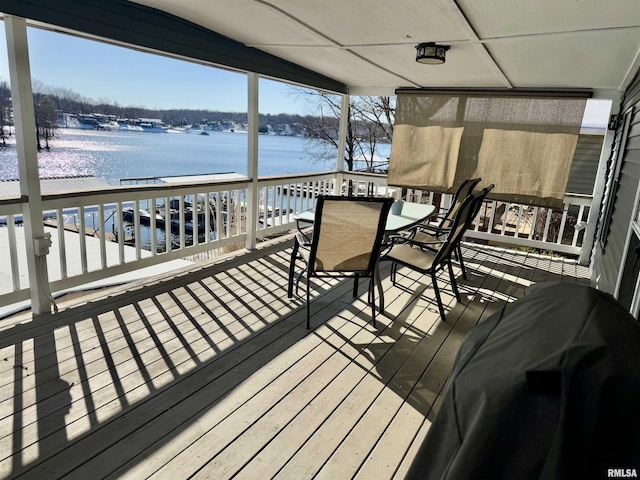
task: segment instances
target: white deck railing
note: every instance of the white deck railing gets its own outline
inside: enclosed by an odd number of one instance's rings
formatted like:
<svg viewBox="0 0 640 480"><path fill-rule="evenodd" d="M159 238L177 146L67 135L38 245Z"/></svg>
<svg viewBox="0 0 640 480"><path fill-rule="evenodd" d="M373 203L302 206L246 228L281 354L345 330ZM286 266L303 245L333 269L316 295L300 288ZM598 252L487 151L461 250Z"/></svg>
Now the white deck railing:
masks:
<svg viewBox="0 0 640 480"><path fill-rule="evenodd" d="M207 183L157 184L114 187L108 190L63 192L43 195L43 216L53 243L47 256L48 282L53 293L137 269L239 244L244 244L249 236L264 238L294 228L294 214L312 207L318 195L337 192L341 194L390 196L445 207L450 203L450 196L386 186L386 176L348 172L328 172L315 174L262 177L253 185L250 179ZM584 228L590 221L591 196L568 196L563 211L486 200L467 237L477 239L578 255L591 245ZM19 223L25 199L12 198L0 200L0 219L7 225L0 227L0 304L9 304L30 299L24 233ZM252 207L247 201L247 191L256 188L257 210L255 216L247 215ZM256 218L255 226L247 226L247 218Z"/></svg>
<svg viewBox="0 0 640 480"><path fill-rule="evenodd" d="M584 195L566 194L563 209L544 208L490 200L484 202L476 219L466 234L466 238L473 238L503 244L512 245L580 256L583 252L592 199L591 196ZM436 203L439 207L447 209L451 202L451 195L442 195L416 190L408 190L407 195L408 200L429 203Z"/></svg>

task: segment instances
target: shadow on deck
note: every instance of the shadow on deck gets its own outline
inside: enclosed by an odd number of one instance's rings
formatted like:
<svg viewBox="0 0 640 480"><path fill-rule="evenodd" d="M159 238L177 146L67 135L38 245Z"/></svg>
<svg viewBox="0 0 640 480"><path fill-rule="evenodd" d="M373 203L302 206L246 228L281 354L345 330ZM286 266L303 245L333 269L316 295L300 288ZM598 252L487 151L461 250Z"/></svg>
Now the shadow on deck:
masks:
<svg viewBox="0 0 640 480"><path fill-rule="evenodd" d="M290 242L281 240L255 252L93 294L67 302L59 313L33 321L25 314L1 321L0 474L1 478L251 478L402 478L429 426L460 343L472 327L505 304L518 298L529 284L549 280L588 283L588 270L572 261L467 244L464 253L470 280L459 282L464 302L456 303L443 279L447 323L440 320L429 280L406 270L399 270L399 288L383 280L387 308L374 330L366 303L366 287L359 299L352 299L350 281L316 281L312 303L312 330L306 330L303 302L285 298Z"/></svg>

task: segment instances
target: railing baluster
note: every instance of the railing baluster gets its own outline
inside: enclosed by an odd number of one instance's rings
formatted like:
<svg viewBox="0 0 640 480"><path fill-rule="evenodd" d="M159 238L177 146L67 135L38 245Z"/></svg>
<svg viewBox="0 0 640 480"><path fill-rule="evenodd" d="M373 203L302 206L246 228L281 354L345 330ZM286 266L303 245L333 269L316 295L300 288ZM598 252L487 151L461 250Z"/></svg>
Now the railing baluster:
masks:
<svg viewBox="0 0 640 480"><path fill-rule="evenodd" d="M546 212L546 218L544 231L543 236L543 242L547 241L552 213L552 209L547 207Z"/></svg>
<svg viewBox="0 0 640 480"><path fill-rule="evenodd" d="M204 195L205 196L203 202L205 223L204 228L204 243L209 243L210 241L211 234L210 230L210 226L212 215L210 207L211 199L211 192L207 191Z"/></svg>
<svg viewBox="0 0 640 480"><path fill-rule="evenodd" d="M563 211L561 223L558 234L558 237L556 241L557 244L562 244L562 240L564 235L564 230L568 213L568 205L567 208L563 209Z"/></svg>
<svg viewBox="0 0 640 480"><path fill-rule="evenodd" d="M518 215L516 224L516 228L514 234L515 237L520 237L523 207L524 206L520 205L518 207Z"/></svg>
<svg viewBox="0 0 640 480"><path fill-rule="evenodd" d="M235 213L236 231L237 235L241 234L246 233L246 224L244 229L243 226L242 214L243 212L241 199L242 195L242 191L239 189L235 191L235 196L236 200L234 202Z"/></svg>
<svg viewBox="0 0 640 480"><path fill-rule="evenodd" d="M536 224L537 222L538 208L537 206L533 208L533 212L531 218L531 223L530 230L528 238L533 239L535 231Z"/></svg>
<svg viewBox="0 0 640 480"><path fill-rule="evenodd" d="M291 197L291 193L290 188L286 189L286 190L281 190L281 195L285 196L286 194L286 204L290 211L291 209L295 215L296 211L296 207L295 202L292 206ZM283 183L282 188L284 189L284 185Z"/></svg>
<svg viewBox="0 0 640 480"><path fill-rule="evenodd" d="M58 240L58 244L61 279L67 278L66 243L63 212L61 208L57 208L56 212Z"/></svg>
<svg viewBox="0 0 640 480"><path fill-rule="evenodd" d="M280 211L279 219L280 217L279 225L283 225L285 223L283 215L284 209L285 207L283 199L283 195L279 195L278 197L279 203L279 213ZM274 194L276 194L278 190L274 185ZM288 207L286 211L287 220L288 222Z"/></svg>
<svg viewBox="0 0 640 480"><path fill-rule="evenodd" d="M85 217L84 206L78 206L78 224L77 228L79 237L80 250L81 268L81 273L88 273L88 264L86 244L86 234Z"/></svg>
<svg viewBox="0 0 640 480"><path fill-rule="evenodd" d="M493 228L495 220L495 214L497 207L497 201L493 200L492 202L491 200L491 212L488 224L487 231L488 233L492 234L493 232Z"/></svg>
<svg viewBox="0 0 640 480"><path fill-rule="evenodd" d="M505 236L506 230L507 220L509 213L511 205L510 203L504 203L505 207L504 213L502 217L502 223L501 236Z"/></svg>
<svg viewBox="0 0 640 480"><path fill-rule="evenodd" d="M186 244L186 233L185 216L186 218L185 211L185 195L181 194L178 198L179 214L179 233L180 249L184 249Z"/></svg>
<svg viewBox="0 0 640 480"><path fill-rule="evenodd" d="M164 197L165 206L164 209L165 234L165 252L168 253L171 251L171 241L172 229L171 222L170 205L170 201L169 197Z"/></svg>
<svg viewBox="0 0 640 480"><path fill-rule="evenodd" d="M149 224L150 246L151 255L154 256L157 254L157 233L156 210L156 197L152 197L147 200L147 209L150 216L149 219Z"/></svg>
<svg viewBox="0 0 640 480"><path fill-rule="evenodd" d="M141 260L141 239L140 216L140 202L137 198L134 202L134 236L135 252L135 256L136 260Z"/></svg>
<svg viewBox="0 0 640 480"><path fill-rule="evenodd" d="M118 264L121 265L125 263L124 249L124 245L125 235L123 217L122 202L118 200L117 205L117 214L116 212L117 220L118 244L118 251L119 259Z"/></svg>
<svg viewBox="0 0 640 480"><path fill-rule="evenodd" d="M268 198L270 198L270 206L271 210L270 214L271 220L271 226L275 225L276 207L276 202L275 187L271 185L268 189ZM269 222L267 221L266 220L264 224L266 228L267 227L269 226Z"/></svg>
<svg viewBox="0 0 640 480"><path fill-rule="evenodd" d="M200 231L199 229L201 212L204 212L204 210L199 204L199 198L198 193L194 193L193 209L192 216L193 214L193 223L192 246L197 246L199 243L199 235Z"/></svg>
<svg viewBox="0 0 640 480"><path fill-rule="evenodd" d="M574 233L572 241L572 246L577 246L580 230L574 227ZM581 205L579 209L579 212L576 221L576 227L578 223L582 221L583 215L584 215L585 205Z"/></svg>
<svg viewBox="0 0 640 480"><path fill-rule="evenodd" d="M99 225L98 229L100 250L100 255L101 269L105 269L107 265L106 246L106 234L104 225L105 221L104 216L104 204L101 203L97 205L98 213L98 219Z"/></svg>
<svg viewBox="0 0 640 480"><path fill-rule="evenodd" d="M217 240L223 238L222 232L224 227L222 222L226 223L229 222L228 213L226 219L223 215L222 208L222 193L218 192L215 198L216 215L215 228L215 235ZM227 198L227 205L229 201Z"/></svg>
<svg viewBox="0 0 640 480"><path fill-rule="evenodd" d="M14 215L11 214L7 216L7 222L9 242L9 249L10 265L12 277L13 288L15 291L20 290L20 277L18 257L16 232Z"/></svg>

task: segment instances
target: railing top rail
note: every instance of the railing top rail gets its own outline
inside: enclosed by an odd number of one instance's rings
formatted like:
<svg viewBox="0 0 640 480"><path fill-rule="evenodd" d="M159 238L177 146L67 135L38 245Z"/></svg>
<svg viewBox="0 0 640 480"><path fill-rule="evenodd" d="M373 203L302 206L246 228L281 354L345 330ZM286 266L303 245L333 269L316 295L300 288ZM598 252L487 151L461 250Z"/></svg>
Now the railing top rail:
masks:
<svg viewBox="0 0 640 480"><path fill-rule="evenodd" d="M98 196L112 194L131 194L151 192L153 196L162 196L162 192L170 192L187 189L194 191L200 190L205 191L214 187L225 187L244 186L251 180L247 177L241 179L233 180L204 182L200 181L177 183L147 184L141 185L132 185L114 186L107 188L84 190L61 191L42 195L44 201L53 201L63 199Z"/></svg>
<svg viewBox="0 0 640 480"><path fill-rule="evenodd" d="M305 179L309 179L319 177L333 176L336 175L337 171L325 171L321 172L310 173L300 174L273 175L263 176L259 176L258 181L261 182L267 182L280 181L293 180L297 181Z"/></svg>
<svg viewBox="0 0 640 480"><path fill-rule="evenodd" d="M383 178L387 178L387 174L381 173L366 172L352 171L344 171L343 174L349 176L368 177Z"/></svg>
<svg viewBox="0 0 640 480"><path fill-rule="evenodd" d="M566 192L565 194L565 198L579 198L592 199L594 195L590 194L586 194L574 193Z"/></svg>
<svg viewBox="0 0 640 480"><path fill-rule="evenodd" d="M19 196L1 197L0 198L0 207L7 206L19 205L28 202L28 196L24 195Z"/></svg>

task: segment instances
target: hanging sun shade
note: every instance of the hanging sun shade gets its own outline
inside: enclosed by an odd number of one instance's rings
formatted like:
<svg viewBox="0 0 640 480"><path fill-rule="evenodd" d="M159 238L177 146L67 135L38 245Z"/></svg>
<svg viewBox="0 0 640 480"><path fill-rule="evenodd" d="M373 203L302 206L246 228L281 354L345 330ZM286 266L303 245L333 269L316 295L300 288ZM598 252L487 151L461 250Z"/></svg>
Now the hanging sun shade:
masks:
<svg viewBox="0 0 640 480"><path fill-rule="evenodd" d="M483 178L483 184L496 184L490 198L518 203L560 208L562 204L588 94L581 92L576 93L524 92L479 91L399 90L398 95L388 181L392 185L449 193L466 178Z"/></svg>

